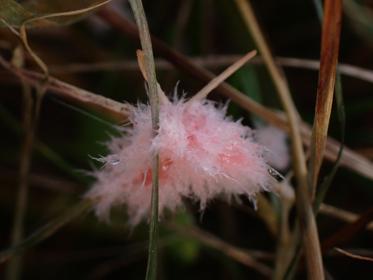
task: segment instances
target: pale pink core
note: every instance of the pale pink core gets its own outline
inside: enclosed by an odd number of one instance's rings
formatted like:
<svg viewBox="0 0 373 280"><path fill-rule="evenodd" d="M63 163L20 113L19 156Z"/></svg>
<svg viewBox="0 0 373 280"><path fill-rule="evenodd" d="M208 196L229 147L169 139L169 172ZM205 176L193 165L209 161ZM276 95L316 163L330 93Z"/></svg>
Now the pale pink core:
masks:
<svg viewBox="0 0 373 280"><path fill-rule="evenodd" d="M163 160L161 158L159 165L159 171L158 173L160 185L161 184L168 180L168 171L173 162L170 158L167 158ZM143 184L145 186L151 186L152 184L152 171L150 166L149 166L146 171L145 173L141 173L134 179L133 183L137 185Z"/></svg>
<svg viewBox="0 0 373 280"><path fill-rule="evenodd" d="M206 123L206 117L203 115L196 115L185 113L183 120L183 124L185 125L187 133L186 139L187 138L188 147L197 151L203 151L203 148L198 141L194 133L195 132L203 128ZM217 157L218 161L217 163L222 166L235 165L245 163L246 159L241 150L239 146L235 145L230 145L222 152L224 153L219 153ZM160 158L159 165L159 181L161 185L169 178L168 173L173 162L171 158ZM144 173L138 174L133 184L143 184L146 186L152 186L152 171L150 165ZM203 156L201 152L200 155Z"/></svg>

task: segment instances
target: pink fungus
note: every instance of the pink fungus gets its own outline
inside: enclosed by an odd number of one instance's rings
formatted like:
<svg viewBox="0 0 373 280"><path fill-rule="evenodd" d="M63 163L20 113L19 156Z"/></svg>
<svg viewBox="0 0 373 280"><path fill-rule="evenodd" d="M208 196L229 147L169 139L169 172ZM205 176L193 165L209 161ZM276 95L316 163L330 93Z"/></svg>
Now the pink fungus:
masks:
<svg viewBox="0 0 373 280"><path fill-rule="evenodd" d="M176 100L172 102L163 102L160 108L160 127L156 137L152 138L150 106L140 105L134 109L130 118L133 126L125 129L123 136L111 140L108 146L111 154L103 159L108 163L95 173L97 180L87 196L96 200L96 212L98 216L105 217L113 206L126 205L131 224L135 225L149 216L151 200L151 189L152 183L151 160L154 153L158 152L160 157L159 184L159 213L163 213L165 209L174 210L182 205L182 198L190 198L199 202L202 210L208 201L218 196L229 198L238 195L245 195L253 200L258 192L269 189L268 167L263 158L264 148L259 144L254 142L251 129L238 121L234 121L226 116L226 107L217 107L215 103L205 100L184 101L186 100ZM114 164L110 164L114 158L119 160Z"/></svg>

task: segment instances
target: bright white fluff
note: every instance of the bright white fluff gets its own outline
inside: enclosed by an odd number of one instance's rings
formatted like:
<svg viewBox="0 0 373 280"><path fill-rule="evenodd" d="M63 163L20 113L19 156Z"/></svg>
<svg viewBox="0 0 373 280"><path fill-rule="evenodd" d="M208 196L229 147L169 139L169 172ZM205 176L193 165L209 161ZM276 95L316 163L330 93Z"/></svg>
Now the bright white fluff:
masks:
<svg viewBox="0 0 373 280"><path fill-rule="evenodd" d="M186 102L182 100L177 100L173 102L165 102L160 109L160 128L157 136L152 138L150 107L146 105L140 105L134 109L130 118L133 127L127 129L122 137L113 139L109 144L111 154L105 158L106 165L96 173L97 181L87 196L95 200L97 215L105 217L113 206L126 205L131 224L135 225L143 219L147 219L150 212L152 179L151 168L152 155L157 151L160 156L159 187L159 211L161 215L166 208L172 210L182 205L182 199L188 197L200 202L201 208L205 207L207 201L219 195L229 197L242 194L252 198L260 191L268 189L269 181L266 163L263 158L264 147L253 141L251 129L225 116L226 108L217 108L213 102L205 100Z"/></svg>

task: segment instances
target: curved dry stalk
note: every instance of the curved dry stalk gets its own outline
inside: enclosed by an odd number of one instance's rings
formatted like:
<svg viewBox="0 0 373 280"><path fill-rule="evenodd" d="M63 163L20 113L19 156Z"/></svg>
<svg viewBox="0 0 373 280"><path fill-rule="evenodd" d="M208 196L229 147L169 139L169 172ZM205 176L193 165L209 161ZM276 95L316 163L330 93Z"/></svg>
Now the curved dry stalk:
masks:
<svg viewBox="0 0 373 280"><path fill-rule="evenodd" d="M342 254L351 258L365 261L373 262L373 258L371 257L364 256L355 254L347 251L340 248L336 248L338 247L334 248L334 250L335 250L341 254Z"/></svg>
<svg viewBox="0 0 373 280"><path fill-rule="evenodd" d="M46 14L39 16L33 17L29 19L26 20L22 25L26 26L27 25L33 22L41 20L59 17L64 17L78 15L92 11L111 2L113 0L107 0L102 2L101 2L85 8L69 11L52 13Z"/></svg>
<svg viewBox="0 0 373 280"><path fill-rule="evenodd" d="M112 0L108 0L86 8L71 11L54 13L46 14L38 16L35 16L25 20L19 28L19 32L9 24L4 19L0 19L12 32L20 38L24 46L32 58L41 69L45 75L46 79L49 77L49 70L47 66L41 58L34 52L29 43L26 30L27 26L33 23L33 22L40 21L51 18L60 17L72 16L77 15L91 11L110 2Z"/></svg>

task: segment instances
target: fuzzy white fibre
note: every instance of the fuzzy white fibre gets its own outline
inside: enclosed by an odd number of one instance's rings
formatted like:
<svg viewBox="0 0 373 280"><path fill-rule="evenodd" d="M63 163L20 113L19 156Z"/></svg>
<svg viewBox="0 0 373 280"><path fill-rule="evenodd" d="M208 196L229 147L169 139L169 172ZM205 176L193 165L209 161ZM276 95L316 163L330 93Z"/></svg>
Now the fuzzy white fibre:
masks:
<svg viewBox="0 0 373 280"><path fill-rule="evenodd" d="M182 198L191 198L200 202L201 208L204 208L209 200L221 195L229 198L236 195L245 195L253 199L258 192L268 189L269 181L266 163L263 158L264 148L259 144L254 142L251 129L226 116L226 107L218 107L213 102L205 100L189 102L178 100L160 106L160 128L156 137L152 138L150 106L144 105L138 105L134 110L130 119L134 126L126 129L122 137L112 139L108 146L111 152L105 159L106 164L95 174L97 181L87 195L96 201L96 213L102 217L106 217L113 206L126 205L131 224L135 225L144 219L148 218L150 212L152 179L151 168L151 160L154 153L158 151L160 158L159 185L159 213L162 214L166 208L172 210L182 205Z"/></svg>

